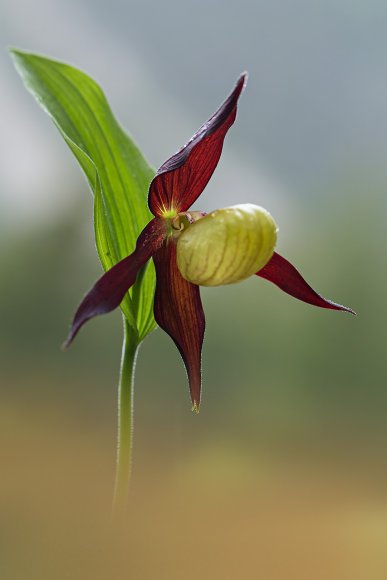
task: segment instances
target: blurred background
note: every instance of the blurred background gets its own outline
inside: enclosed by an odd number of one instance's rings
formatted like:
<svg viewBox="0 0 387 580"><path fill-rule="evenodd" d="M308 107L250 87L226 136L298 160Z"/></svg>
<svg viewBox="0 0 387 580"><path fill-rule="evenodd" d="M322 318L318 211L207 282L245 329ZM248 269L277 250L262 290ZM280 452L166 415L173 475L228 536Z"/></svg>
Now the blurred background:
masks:
<svg viewBox="0 0 387 580"><path fill-rule="evenodd" d="M378 580L387 578L387 422L385 221L387 170L387 4L379 0L273 0L241 0L234 5L215 0L149 2L86 0L2 0L0 8L0 273L0 511L0 577L5 580L171 579ZM278 251L290 259L321 294L356 309L358 317L316 309L292 299L263 280L252 279L240 285L202 291L207 320L203 359L204 396L200 416L191 413L185 374L177 351L166 335L156 330L140 348L136 387L134 475L126 527L117 536L109 525L116 442L116 395L121 337L120 313L91 322L66 355L59 350L77 302L101 271L93 244L92 199L80 170L52 124L23 87L5 50L10 46L40 52L83 68L102 85L116 114L155 168L181 146L228 94L241 70L249 70L249 83L240 103L238 120L228 135L222 160L197 209L207 210L248 201L268 208L280 226Z"/></svg>

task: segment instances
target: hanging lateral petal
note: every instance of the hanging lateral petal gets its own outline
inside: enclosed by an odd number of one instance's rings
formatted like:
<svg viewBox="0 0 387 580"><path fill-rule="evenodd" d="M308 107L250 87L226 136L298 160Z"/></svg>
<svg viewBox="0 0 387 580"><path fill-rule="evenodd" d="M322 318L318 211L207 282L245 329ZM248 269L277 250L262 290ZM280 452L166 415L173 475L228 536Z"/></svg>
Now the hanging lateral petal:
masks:
<svg viewBox="0 0 387 580"><path fill-rule="evenodd" d="M202 193L217 165L222 151L223 142L228 130L234 122L236 117L238 99L245 85L247 77L246 73L241 75L233 91L220 107L183 147L160 167L150 185L148 202L150 209L155 216L161 215L166 211L173 210L177 212L186 211Z"/></svg>
<svg viewBox="0 0 387 580"><path fill-rule="evenodd" d="M156 269L156 290L154 306L154 314L157 323L174 341L183 359L188 374L191 397L194 410L199 411L201 392L201 352L205 328L205 319L201 301L199 287L185 280L178 269L176 259L176 247L174 242L170 240L164 244L153 256Z"/></svg>
<svg viewBox="0 0 387 580"><path fill-rule="evenodd" d="M329 309L340 310L355 314L353 310L347 307L326 299L317 293L304 279L294 266L279 254L275 252L270 260L256 275L261 277L275 284L282 290L297 299L318 307Z"/></svg>
<svg viewBox="0 0 387 580"><path fill-rule="evenodd" d="M161 244L165 236L165 225L162 219L155 218L146 226L138 238L135 251L130 255L116 264L100 278L86 295L79 306L74 317L69 334L63 346L65 349L69 346L82 326L89 320L98 315L107 313L113 310L120 305L126 293L136 280L137 274L140 269L148 260Z"/></svg>

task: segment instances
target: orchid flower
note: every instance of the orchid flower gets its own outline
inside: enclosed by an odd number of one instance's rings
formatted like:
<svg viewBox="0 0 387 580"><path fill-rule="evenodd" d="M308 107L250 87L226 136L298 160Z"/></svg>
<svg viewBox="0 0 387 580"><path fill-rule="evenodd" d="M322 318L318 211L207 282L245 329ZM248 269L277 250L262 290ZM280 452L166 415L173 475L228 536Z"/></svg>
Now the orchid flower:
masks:
<svg viewBox="0 0 387 580"><path fill-rule="evenodd" d="M183 147L160 167L149 187L148 204L154 217L139 235L134 252L116 264L99 279L81 302L75 315L69 335L65 344L69 345L85 322L97 315L109 312L118 307L127 292L135 282L139 271L152 257L156 271L156 288L154 300L154 314L156 322L174 341L183 359L188 376L193 409L199 411L201 395L201 354L205 325L199 287L235 283L254 275L268 280L290 295L314 306L354 313L351 309L326 299L313 290L291 263L274 251L277 237L277 227L271 215L261 207L247 204L216 210L208 214L189 210L204 190L218 163L226 134L236 118L238 101L246 82L246 74L242 74L233 91L220 107Z"/></svg>

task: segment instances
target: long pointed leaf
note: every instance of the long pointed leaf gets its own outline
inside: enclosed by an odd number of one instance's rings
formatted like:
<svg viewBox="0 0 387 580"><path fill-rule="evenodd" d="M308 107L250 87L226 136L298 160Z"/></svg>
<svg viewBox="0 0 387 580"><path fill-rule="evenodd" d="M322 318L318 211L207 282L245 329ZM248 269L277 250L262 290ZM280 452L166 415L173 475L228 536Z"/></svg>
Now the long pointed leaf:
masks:
<svg viewBox="0 0 387 580"><path fill-rule="evenodd" d="M51 117L83 169L94 195L95 200L94 211L96 244L101 262L106 271L133 251L139 234L152 217L147 206L147 191L154 173L133 142L117 123L102 91L95 81L82 72L68 65L29 53L13 50L12 54L16 67L28 89ZM155 282L154 268L151 264L139 275L135 285L122 302L122 309L130 325L141 341L155 326L152 310Z"/></svg>

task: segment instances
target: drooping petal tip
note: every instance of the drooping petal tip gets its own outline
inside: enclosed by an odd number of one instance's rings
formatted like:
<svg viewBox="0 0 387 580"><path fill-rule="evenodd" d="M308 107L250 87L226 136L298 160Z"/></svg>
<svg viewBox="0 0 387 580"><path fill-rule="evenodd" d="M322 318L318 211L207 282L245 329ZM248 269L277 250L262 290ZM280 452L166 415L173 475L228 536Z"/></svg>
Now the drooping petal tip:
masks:
<svg viewBox="0 0 387 580"><path fill-rule="evenodd" d="M170 241L163 244L153 257L156 270L156 289L154 307L154 313L156 322L174 341L182 357L188 376L192 404L194 410L199 411L201 395L201 353L205 327L205 320L198 286L190 283L183 278L177 266L176 259L176 247L174 242Z"/></svg>
<svg viewBox="0 0 387 580"><path fill-rule="evenodd" d="M275 252L267 264L255 274L275 284L282 290L297 299L315 306L323 308L344 311L356 315L356 312L350 308L326 299L316 292L305 280L294 266L287 260Z"/></svg>
<svg viewBox="0 0 387 580"><path fill-rule="evenodd" d="M68 348L83 325L93 317L110 312L119 306L130 287L135 283L138 272L163 242L166 232L165 223L156 217L145 227L138 238L135 251L130 255L116 264L100 278L86 295L79 306L74 317L68 337L62 346L64 350Z"/></svg>
<svg viewBox="0 0 387 580"><path fill-rule="evenodd" d="M200 410L200 403L199 403L195 401L194 400L192 407L192 412L196 412L194 413L199 414Z"/></svg>

